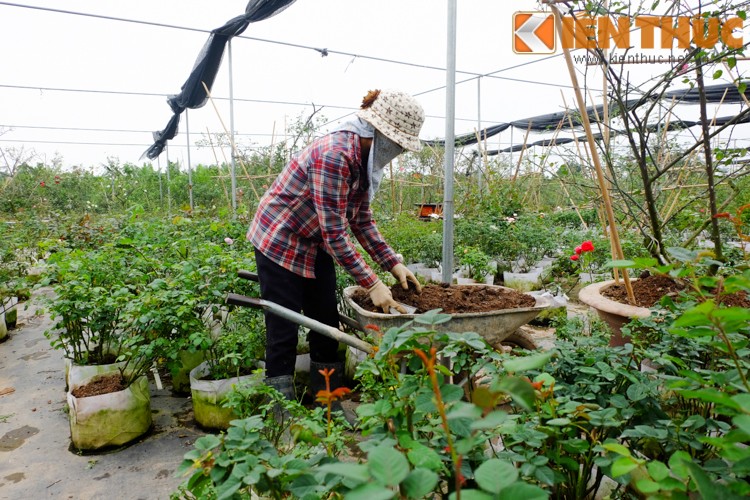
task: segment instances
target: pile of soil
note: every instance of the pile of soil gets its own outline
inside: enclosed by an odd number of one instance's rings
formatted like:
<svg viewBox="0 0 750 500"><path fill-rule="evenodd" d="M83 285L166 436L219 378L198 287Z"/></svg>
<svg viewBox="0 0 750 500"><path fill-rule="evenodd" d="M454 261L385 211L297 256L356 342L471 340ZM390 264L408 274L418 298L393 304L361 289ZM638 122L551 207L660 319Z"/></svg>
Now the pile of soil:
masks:
<svg viewBox="0 0 750 500"><path fill-rule="evenodd" d="M81 398L107 394L117 392L125 389L124 381L119 373L112 373L95 379L91 382L85 385L78 387L72 391L72 395L77 398Z"/></svg>
<svg viewBox="0 0 750 500"><path fill-rule="evenodd" d="M420 295L412 285L407 291L398 284L393 286L391 290L394 300L416 308L416 315L435 309L441 309L446 313L473 313L522 308L535 306L536 301L532 296L509 289L479 285L464 285L428 284L423 287ZM375 307L366 291L359 289L352 296L352 300L365 310L372 312L383 312Z"/></svg>

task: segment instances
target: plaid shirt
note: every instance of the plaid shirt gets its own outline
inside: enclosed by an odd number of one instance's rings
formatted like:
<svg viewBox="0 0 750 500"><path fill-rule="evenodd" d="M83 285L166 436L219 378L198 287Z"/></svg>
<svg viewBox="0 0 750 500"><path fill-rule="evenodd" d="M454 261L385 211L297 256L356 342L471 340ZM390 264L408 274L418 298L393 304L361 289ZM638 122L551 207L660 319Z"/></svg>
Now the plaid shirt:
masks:
<svg viewBox="0 0 750 500"><path fill-rule="evenodd" d="M246 238L263 254L271 260L294 273L307 278L314 278L314 266L318 249L324 250L353 276L359 286L370 288L379 279L357 250L347 231L347 227L375 262L386 270L390 270L399 262L394 251L387 245L372 219L367 188L363 173L359 135L343 131L329 134L317 139L286 166L261 199Z"/></svg>

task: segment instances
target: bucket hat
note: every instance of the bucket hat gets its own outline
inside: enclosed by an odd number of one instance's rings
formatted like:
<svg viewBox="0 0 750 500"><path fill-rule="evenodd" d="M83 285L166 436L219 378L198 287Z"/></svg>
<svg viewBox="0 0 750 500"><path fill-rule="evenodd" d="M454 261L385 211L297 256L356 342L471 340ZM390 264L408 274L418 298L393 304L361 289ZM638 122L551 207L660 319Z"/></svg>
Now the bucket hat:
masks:
<svg viewBox="0 0 750 500"><path fill-rule="evenodd" d="M422 150L422 144L418 136L423 123L425 115L422 107L413 96L396 90L377 90L369 92L363 101L362 108L357 112L358 116L369 123L389 139L393 141L405 149L416 152Z"/></svg>

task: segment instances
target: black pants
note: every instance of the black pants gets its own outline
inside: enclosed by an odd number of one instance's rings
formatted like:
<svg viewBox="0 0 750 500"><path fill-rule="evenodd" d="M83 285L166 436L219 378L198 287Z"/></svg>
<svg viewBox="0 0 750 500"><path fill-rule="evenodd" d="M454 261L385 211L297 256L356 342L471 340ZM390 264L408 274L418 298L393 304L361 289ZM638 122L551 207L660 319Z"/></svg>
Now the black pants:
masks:
<svg viewBox="0 0 750 500"><path fill-rule="evenodd" d="M318 251L315 266L315 279L304 278L278 265L266 257L256 249L255 256L261 291L261 298L272 302L333 327L339 328L338 312L336 296L336 274L333 259L322 250ZM266 336L266 377L273 377L294 374L299 325L269 312L265 312ZM314 331L310 331L308 338L311 360L320 363L332 363L337 361L338 342Z"/></svg>

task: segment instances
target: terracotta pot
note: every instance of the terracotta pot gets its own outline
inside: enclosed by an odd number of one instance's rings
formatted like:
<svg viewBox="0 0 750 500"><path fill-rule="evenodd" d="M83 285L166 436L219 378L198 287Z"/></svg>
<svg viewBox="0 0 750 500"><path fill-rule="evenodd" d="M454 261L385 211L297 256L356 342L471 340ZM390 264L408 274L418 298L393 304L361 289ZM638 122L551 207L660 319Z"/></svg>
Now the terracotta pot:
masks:
<svg viewBox="0 0 750 500"><path fill-rule="evenodd" d="M608 280L603 282L595 283L587 286L581 289L578 296L579 300L585 304L596 310L597 314L606 322L612 331L612 336L610 340L610 346L621 346L631 341L628 337L623 337L621 331L622 326L635 318L644 318L650 316L651 311L647 308L629 305L609 299L601 294L601 290L616 282L613 280Z"/></svg>

